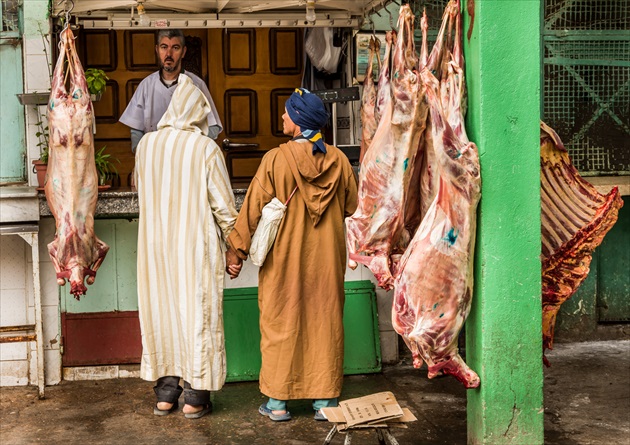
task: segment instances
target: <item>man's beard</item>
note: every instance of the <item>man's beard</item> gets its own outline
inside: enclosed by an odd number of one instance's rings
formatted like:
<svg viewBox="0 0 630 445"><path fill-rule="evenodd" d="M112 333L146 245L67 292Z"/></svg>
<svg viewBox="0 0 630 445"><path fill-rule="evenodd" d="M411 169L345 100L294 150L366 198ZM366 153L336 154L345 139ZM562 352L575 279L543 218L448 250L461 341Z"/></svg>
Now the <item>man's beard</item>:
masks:
<svg viewBox="0 0 630 445"><path fill-rule="evenodd" d="M175 64L173 59L171 58L167 58L164 63L161 63L161 69L166 72L170 73L175 71L179 68L180 64L179 63ZM168 61L172 62L172 66L167 66L166 67L165 62L170 62Z"/></svg>

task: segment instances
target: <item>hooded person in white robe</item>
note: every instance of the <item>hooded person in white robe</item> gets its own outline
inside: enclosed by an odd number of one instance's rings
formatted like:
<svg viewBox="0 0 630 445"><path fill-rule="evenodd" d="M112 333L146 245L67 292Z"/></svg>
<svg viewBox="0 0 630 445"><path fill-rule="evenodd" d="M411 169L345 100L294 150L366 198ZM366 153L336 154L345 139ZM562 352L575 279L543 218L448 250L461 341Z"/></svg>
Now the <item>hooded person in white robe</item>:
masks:
<svg viewBox="0 0 630 445"><path fill-rule="evenodd" d="M182 390L178 383L180 378L185 381L183 414L190 418L199 417L211 411L209 391L217 391L223 386L226 375L226 365L222 311L225 261L225 241L232 229L237 215L233 193L223 156L217 144L207 136L208 126L207 115L212 111L206 97L187 75L180 75L173 97L155 132L147 133L141 140L136 151L136 176L140 214L139 218L137 266L138 301L142 341L141 379L158 382L155 388L158 403L154 409L155 415L165 415L175 410Z"/></svg>

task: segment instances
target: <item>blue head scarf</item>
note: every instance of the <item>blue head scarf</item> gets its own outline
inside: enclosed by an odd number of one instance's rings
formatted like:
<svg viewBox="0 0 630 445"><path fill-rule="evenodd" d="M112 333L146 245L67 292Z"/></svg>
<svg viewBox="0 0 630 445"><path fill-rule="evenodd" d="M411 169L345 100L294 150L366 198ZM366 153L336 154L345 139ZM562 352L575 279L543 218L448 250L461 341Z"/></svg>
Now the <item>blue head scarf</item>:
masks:
<svg viewBox="0 0 630 445"><path fill-rule="evenodd" d="M299 126L303 136L310 141L314 143L313 150L314 155L318 150L326 154L326 150L320 129L328 122L329 114L320 98L316 95L303 88L296 88L294 93L286 101L286 109L289 116L294 123Z"/></svg>

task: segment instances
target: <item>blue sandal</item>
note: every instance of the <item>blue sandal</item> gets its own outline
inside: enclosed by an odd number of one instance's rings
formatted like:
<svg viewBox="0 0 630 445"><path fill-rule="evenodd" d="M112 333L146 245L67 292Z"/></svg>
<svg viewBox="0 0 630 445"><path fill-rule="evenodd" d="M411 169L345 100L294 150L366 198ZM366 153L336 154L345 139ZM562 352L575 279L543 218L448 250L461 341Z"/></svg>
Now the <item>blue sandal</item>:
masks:
<svg viewBox="0 0 630 445"><path fill-rule="evenodd" d="M268 407L267 409L266 403L263 403L259 408L258 410L261 415L269 417L272 421L287 421L292 419L290 412L287 411L286 413L282 414L274 414Z"/></svg>

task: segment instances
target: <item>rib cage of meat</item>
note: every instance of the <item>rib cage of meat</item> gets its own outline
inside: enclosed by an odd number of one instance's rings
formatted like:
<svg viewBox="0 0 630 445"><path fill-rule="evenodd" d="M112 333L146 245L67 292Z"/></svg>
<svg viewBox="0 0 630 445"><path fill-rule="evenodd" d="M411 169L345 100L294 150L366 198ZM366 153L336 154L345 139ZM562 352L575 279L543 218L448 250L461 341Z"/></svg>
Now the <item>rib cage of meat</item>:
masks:
<svg viewBox="0 0 630 445"><path fill-rule="evenodd" d="M426 103L419 92L420 84L416 69L417 62L413 37L413 26L414 16L407 4L400 9L399 28L392 61L391 95L378 93L384 100L381 117L371 145L365 153L359 176L359 201L357 210L346 222L350 267L356 267L357 263L365 264L377 278L379 286L389 290L393 284L393 277L390 256L403 251L409 238L404 229L404 207L411 171L408 167L414 164L419 139L424 129L427 113ZM379 90L387 86L379 84Z"/></svg>
<svg viewBox="0 0 630 445"><path fill-rule="evenodd" d="M553 349L553 340L556 317L562 303L571 297L588 274L593 251L616 222L619 210L623 205L618 189L614 188L606 195L602 195L589 183L583 179L572 165L566 149L555 131L541 121L541 145L540 149L541 171L542 280L543 338L543 354L546 349ZM547 358L543 356L545 364L549 365Z"/></svg>
<svg viewBox="0 0 630 445"><path fill-rule="evenodd" d="M98 178L94 158L94 144L92 131L93 111L84 72L77 54L72 31L67 27L61 34L60 52L53 76L47 113L49 129L49 159L45 189L47 201L56 223L55 239L47 246L56 273L58 285L64 285L66 280L70 281L72 294L78 299L87 291L84 281L91 285L109 247L94 234L94 216L98 195Z"/></svg>
<svg viewBox="0 0 630 445"><path fill-rule="evenodd" d="M392 315L393 327L403 338L413 354L415 368L419 368L424 361L427 365L429 379L443 372L453 375L468 388L479 387L480 378L463 360L458 352L457 342L459 333L470 311L473 286L473 262L476 228L476 210L480 195L480 165L476 146L466 138L460 106L463 81L463 74L457 59L452 56L459 51L459 11L452 2L447 7L438 43L444 38L442 33L448 21L447 41L441 83L433 74L433 66L428 64L420 71L430 112L429 116L431 136L426 136L426 149L432 151L429 168L433 177L421 195L422 200L433 198L400 262L399 273L396 278ZM448 50L452 24L456 25L455 47L452 53ZM426 17L423 17L423 39L426 39ZM433 55L442 51L440 47L434 47ZM429 61L437 61L438 57L430 57Z"/></svg>

